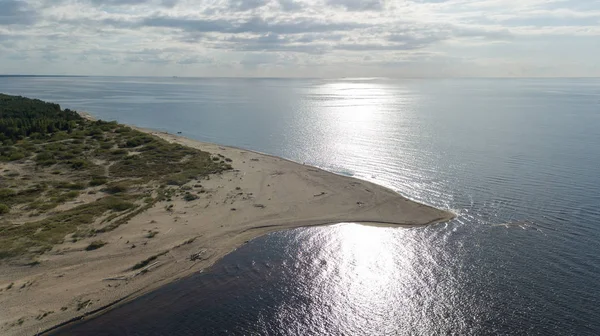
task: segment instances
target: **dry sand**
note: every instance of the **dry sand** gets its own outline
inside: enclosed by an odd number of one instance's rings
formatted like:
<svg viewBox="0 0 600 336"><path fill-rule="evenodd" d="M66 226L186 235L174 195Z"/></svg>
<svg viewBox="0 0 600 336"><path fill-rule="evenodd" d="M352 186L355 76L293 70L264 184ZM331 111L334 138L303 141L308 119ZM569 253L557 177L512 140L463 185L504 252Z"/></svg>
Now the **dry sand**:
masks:
<svg viewBox="0 0 600 336"><path fill-rule="evenodd" d="M368 182L334 174L317 168L246 150L203 143L161 132L139 129L167 140L231 158L234 170L189 184L199 190L199 183L205 191L198 200L187 202L180 199L158 204L115 230L87 240L57 246L40 258L41 264L32 267L0 264L0 335L33 335L124 300L129 300L167 283L201 270L249 240L273 231L301 227L349 222L374 223L392 226L416 226L430 224L451 219L454 214L411 201L388 189ZM145 268L135 271L130 270L136 263L163 252ZM99 239L106 241L108 245L93 251L83 250L91 241ZM175 205L170 211L165 208L166 203ZM153 238L149 238L149 231L157 232Z"/></svg>

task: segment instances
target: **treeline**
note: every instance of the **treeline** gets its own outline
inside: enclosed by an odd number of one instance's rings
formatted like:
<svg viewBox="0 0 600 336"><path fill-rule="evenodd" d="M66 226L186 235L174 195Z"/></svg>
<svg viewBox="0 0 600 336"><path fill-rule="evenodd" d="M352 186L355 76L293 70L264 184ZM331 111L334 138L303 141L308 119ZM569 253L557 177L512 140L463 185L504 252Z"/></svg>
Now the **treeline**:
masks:
<svg viewBox="0 0 600 336"><path fill-rule="evenodd" d="M44 102L40 100L27 98L18 96L12 96L0 94L0 141L10 140L14 141L29 137L35 138L59 131L71 132L83 118L75 112L68 109L62 110L58 104Z"/></svg>

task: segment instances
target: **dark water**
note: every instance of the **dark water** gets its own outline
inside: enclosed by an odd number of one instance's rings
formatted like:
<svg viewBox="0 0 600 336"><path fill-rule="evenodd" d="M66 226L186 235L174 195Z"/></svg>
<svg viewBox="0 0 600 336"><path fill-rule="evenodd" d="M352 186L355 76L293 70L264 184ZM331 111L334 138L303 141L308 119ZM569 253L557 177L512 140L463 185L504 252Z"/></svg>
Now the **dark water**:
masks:
<svg viewBox="0 0 600 336"><path fill-rule="evenodd" d="M600 335L600 79L443 80L395 80L373 79L349 80L217 79L81 78L0 78L0 91L56 101L67 107L88 111L100 117L172 132L180 131L188 137L270 153L388 186L415 200L455 211L459 217L451 222L420 229L378 228L349 224L276 233L256 239L231 254L209 270L163 288L96 319L64 330L64 334L91 335L194 335L198 334L341 335L527 334L536 335Z"/></svg>

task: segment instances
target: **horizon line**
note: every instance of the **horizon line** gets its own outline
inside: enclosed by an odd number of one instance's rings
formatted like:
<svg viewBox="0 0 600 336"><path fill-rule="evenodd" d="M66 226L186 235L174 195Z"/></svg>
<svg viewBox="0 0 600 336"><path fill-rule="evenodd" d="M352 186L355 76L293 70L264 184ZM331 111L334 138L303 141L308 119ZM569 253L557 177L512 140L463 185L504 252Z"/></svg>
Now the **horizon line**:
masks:
<svg viewBox="0 0 600 336"><path fill-rule="evenodd" d="M132 75L128 76L124 75L81 75L41 74L0 74L0 78L22 77L61 78L87 78L91 77L106 78L160 78L183 79L321 79L325 80L330 79L598 79L600 76L525 76L521 77L517 76L432 76L411 76L395 77L373 76L352 76L330 77L294 77L272 76L154 76Z"/></svg>

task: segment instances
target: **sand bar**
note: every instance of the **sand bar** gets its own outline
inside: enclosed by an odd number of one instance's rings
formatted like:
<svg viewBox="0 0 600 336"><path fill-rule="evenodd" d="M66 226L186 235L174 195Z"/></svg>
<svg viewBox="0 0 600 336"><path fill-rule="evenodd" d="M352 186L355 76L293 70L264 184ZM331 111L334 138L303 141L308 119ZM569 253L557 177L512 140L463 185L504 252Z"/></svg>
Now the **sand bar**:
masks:
<svg viewBox="0 0 600 336"><path fill-rule="evenodd" d="M160 286L204 269L247 241L270 232L298 227L353 222L392 226L421 226L448 220L454 217L452 213L414 202L403 197L391 190L369 182L336 174L280 158L241 149L200 142L167 133L136 128L167 140L231 158L234 170L218 175L212 175L210 180L193 181L207 191L195 201L173 200L171 209L166 209L166 203L161 203L134 218L130 222L102 235L102 239L109 244L97 250L89 251L83 250L93 239L59 245L39 258L41 263L33 268L0 263L0 335L33 335L123 301L132 299ZM145 267L131 271L132 265L149 260ZM157 232L150 238L148 232Z"/></svg>

